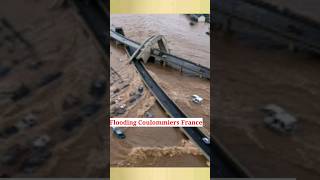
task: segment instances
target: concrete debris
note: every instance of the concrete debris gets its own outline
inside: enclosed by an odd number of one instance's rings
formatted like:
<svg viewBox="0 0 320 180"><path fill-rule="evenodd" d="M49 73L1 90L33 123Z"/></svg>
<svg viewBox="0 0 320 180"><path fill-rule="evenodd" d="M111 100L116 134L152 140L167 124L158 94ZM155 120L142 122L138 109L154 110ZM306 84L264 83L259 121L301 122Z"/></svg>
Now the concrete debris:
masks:
<svg viewBox="0 0 320 180"><path fill-rule="evenodd" d="M270 104L262 108L262 110L265 114L266 112L266 117L264 119L264 123L269 127L277 131L282 132L292 132L296 129L297 125L297 118L291 114L287 112L281 107L277 105L273 104Z"/></svg>

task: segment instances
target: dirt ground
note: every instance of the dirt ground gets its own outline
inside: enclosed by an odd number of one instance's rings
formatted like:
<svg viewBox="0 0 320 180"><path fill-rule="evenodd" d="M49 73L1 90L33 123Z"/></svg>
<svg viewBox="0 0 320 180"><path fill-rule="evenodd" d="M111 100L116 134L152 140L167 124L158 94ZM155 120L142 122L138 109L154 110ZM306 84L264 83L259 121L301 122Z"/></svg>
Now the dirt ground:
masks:
<svg viewBox="0 0 320 180"><path fill-rule="evenodd" d="M106 69L103 63L104 59L103 53L94 42L93 38L73 9L66 7L57 6L51 0L38 1L2 0L0 4L0 29L1 59L0 66L10 70L5 73L1 73L0 86L1 91L0 110L0 175L4 177L10 176L17 177L106 177L107 157L105 118L105 96L97 96L96 92L92 93L92 83L96 81L105 82ZM16 125L30 114L35 115L35 124L31 127L17 129ZM38 137L49 137L49 142L40 148L36 148L33 144ZM104 84L103 91L105 95L106 89Z"/></svg>

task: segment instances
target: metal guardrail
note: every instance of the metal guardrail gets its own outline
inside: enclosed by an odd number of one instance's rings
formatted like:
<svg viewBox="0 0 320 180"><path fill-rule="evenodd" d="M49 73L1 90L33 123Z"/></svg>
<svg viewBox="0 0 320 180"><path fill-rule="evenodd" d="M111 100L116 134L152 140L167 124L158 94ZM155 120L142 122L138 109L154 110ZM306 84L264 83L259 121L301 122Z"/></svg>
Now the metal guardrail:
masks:
<svg viewBox="0 0 320 180"><path fill-rule="evenodd" d="M276 41L288 44L291 49L297 48L300 49L305 49L320 54L320 23L317 22L310 19L294 13L287 9L282 9L267 3L257 0L217 0L211 1L213 4L214 18L214 26L222 25L226 29L234 31L239 31L246 32L254 30L259 30L264 34ZM247 28L251 26L255 28Z"/></svg>

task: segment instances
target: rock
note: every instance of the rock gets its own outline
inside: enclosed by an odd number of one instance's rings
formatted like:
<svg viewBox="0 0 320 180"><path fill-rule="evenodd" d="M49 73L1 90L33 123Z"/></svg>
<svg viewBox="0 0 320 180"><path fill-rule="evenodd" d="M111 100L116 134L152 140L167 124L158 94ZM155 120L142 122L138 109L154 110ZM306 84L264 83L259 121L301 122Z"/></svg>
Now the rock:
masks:
<svg viewBox="0 0 320 180"><path fill-rule="evenodd" d="M17 101L29 95L31 91L27 86L23 85L21 85L18 89L14 91L11 97L11 98L13 101Z"/></svg>
<svg viewBox="0 0 320 180"><path fill-rule="evenodd" d="M188 23L192 26L194 26L196 24L193 22Z"/></svg>

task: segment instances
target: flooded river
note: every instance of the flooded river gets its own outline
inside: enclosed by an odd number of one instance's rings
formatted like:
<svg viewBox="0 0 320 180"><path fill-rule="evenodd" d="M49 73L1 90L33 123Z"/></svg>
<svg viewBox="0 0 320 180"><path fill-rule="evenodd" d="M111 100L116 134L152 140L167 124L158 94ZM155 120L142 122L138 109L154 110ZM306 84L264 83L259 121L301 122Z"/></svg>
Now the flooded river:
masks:
<svg viewBox="0 0 320 180"><path fill-rule="evenodd" d="M178 128L122 128L127 136L125 140L118 140L112 133L110 134L111 154L111 166L187 166L191 167L202 166L208 166L208 162L201 154L198 148L193 145L183 134ZM208 67L210 67L210 37L205 33L209 30L209 25L204 23L200 23L193 26L189 25L190 21L186 16L182 15L111 15L111 25L123 28L126 36L140 43L152 35L156 35L160 34L165 36L172 54L176 55ZM120 117L143 117L147 115L154 117L168 117L151 93L144 85L133 64L129 64L127 55L122 46L116 46L113 42L110 44L111 84L110 90L111 102L111 116ZM210 114L210 81L195 77L191 77L184 75L173 69L156 64L149 63L145 65L149 72L156 81L177 104L186 113L191 117L203 117L205 122L205 127L204 131L209 132L210 124L209 116ZM191 102L190 95L197 94L204 98L204 102L198 105ZM140 97L135 96L137 89L143 85L144 90ZM125 112L117 112L118 105L123 105L127 108Z"/></svg>

